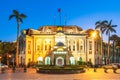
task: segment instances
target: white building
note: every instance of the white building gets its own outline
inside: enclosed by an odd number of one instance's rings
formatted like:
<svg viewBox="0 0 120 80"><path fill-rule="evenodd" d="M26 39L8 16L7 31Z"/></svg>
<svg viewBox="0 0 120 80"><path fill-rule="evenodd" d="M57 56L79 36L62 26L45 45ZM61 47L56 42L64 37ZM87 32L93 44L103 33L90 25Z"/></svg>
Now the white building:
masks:
<svg viewBox="0 0 120 80"><path fill-rule="evenodd" d="M100 51L100 41L101 39L99 35L99 32L95 30L90 29L86 30L81 30L83 29L77 26L42 26L37 30L31 29L23 30L20 37L19 46L20 51L19 54L19 64L24 64L28 65L28 63L33 62L38 62L39 64L52 65L56 65L60 66L67 65L75 65L80 60L83 62L92 62L93 65L98 64L102 64L102 55Z"/></svg>

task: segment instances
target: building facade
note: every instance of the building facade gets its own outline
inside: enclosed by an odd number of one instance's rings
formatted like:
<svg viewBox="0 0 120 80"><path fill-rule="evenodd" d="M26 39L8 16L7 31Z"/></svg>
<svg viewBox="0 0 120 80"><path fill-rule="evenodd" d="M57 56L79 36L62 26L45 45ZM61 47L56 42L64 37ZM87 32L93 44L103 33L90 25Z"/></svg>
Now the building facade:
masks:
<svg viewBox="0 0 120 80"><path fill-rule="evenodd" d="M76 65L78 61L87 62L89 61L90 62L94 65L98 64L102 64L102 55L100 51L100 43L101 37L100 39L99 33L97 30L87 29L89 30L84 30L81 28L77 26L42 26L37 30L31 29L23 30L21 33L19 40L19 64L23 64L27 65L31 62L37 62L38 64L51 65L63 66L66 65ZM95 34L92 33L96 32L95 33Z"/></svg>

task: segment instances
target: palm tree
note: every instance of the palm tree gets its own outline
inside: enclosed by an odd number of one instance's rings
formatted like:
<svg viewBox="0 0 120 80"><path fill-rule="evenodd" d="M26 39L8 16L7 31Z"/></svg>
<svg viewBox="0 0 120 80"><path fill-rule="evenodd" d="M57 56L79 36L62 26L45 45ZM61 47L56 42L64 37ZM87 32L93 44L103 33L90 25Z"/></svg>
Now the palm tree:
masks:
<svg viewBox="0 0 120 80"><path fill-rule="evenodd" d="M112 57L113 55L112 60L112 62L115 62L114 58L115 56L115 50L114 52L116 45L117 40L118 42L118 37L115 33L114 35L110 36L110 39L113 43L113 52Z"/></svg>
<svg viewBox="0 0 120 80"><path fill-rule="evenodd" d="M20 22L24 23L23 22L23 20L21 19L28 17L26 15L21 13L21 15L17 10L13 10L13 15L12 13L9 17L9 21L10 20L13 18L15 18L17 22L17 43L16 56L16 66L18 66L18 52L19 48L18 50L19 44L18 40L19 41L18 39L19 35L20 30L19 32L20 28Z"/></svg>
<svg viewBox="0 0 120 80"><path fill-rule="evenodd" d="M118 26L116 25L112 25L111 22L112 24L112 20L110 20L110 21L107 25L106 30L105 28L106 34L107 36L108 34L108 65L110 62L110 33L112 32L116 33L116 30L113 28Z"/></svg>
<svg viewBox="0 0 120 80"><path fill-rule="evenodd" d="M98 21L94 24L96 25L95 29L99 29L101 37L101 49L99 50L101 50L100 54L102 54L103 51L102 50L103 41L102 43L103 39L103 33L104 33L107 26L108 21L106 20L103 21ZM104 55L103 56L104 58Z"/></svg>

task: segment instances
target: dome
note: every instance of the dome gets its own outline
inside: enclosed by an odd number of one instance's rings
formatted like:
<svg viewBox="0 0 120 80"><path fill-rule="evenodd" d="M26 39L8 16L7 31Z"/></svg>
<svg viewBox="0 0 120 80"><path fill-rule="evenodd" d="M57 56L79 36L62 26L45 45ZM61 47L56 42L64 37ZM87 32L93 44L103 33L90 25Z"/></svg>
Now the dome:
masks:
<svg viewBox="0 0 120 80"><path fill-rule="evenodd" d="M59 42L55 45L58 46L64 46L64 43L60 42Z"/></svg>

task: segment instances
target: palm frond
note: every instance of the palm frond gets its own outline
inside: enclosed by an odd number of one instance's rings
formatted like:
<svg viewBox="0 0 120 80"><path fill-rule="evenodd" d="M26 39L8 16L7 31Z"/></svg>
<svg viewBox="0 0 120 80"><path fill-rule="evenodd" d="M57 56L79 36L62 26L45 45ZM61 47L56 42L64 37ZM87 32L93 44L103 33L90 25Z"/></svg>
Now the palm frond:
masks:
<svg viewBox="0 0 120 80"><path fill-rule="evenodd" d="M20 18L25 18L28 17L24 14L20 14Z"/></svg>
<svg viewBox="0 0 120 80"><path fill-rule="evenodd" d="M109 27L111 25L112 21L111 19L108 25Z"/></svg>
<svg viewBox="0 0 120 80"><path fill-rule="evenodd" d="M17 10L13 10L13 14L17 16L19 15L19 12Z"/></svg>
<svg viewBox="0 0 120 80"><path fill-rule="evenodd" d="M100 23L102 24L107 24L108 22L109 21L105 20Z"/></svg>
<svg viewBox="0 0 120 80"><path fill-rule="evenodd" d="M23 21L20 17L19 20L19 21L23 23Z"/></svg>
<svg viewBox="0 0 120 80"><path fill-rule="evenodd" d="M102 26L100 25L98 25L94 28L97 29L98 29Z"/></svg>
<svg viewBox="0 0 120 80"><path fill-rule="evenodd" d="M110 31L116 33L116 30L113 28L111 28Z"/></svg>
<svg viewBox="0 0 120 80"><path fill-rule="evenodd" d="M94 24L96 25L100 24L100 21L98 21Z"/></svg>
<svg viewBox="0 0 120 80"><path fill-rule="evenodd" d="M110 33L109 29L106 29L106 35L108 35L109 31Z"/></svg>
<svg viewBox="0 0 120 80"><path fill-rule="evenodd" d="M117 25L111 25L111 27L117 27Z"/></svg>
<svg viewBox="0 0 120 80"><path fill-rule="evenodd" d="M9 16L9 20L10 20L14 17L16 16L14 14Z"/></svg>

